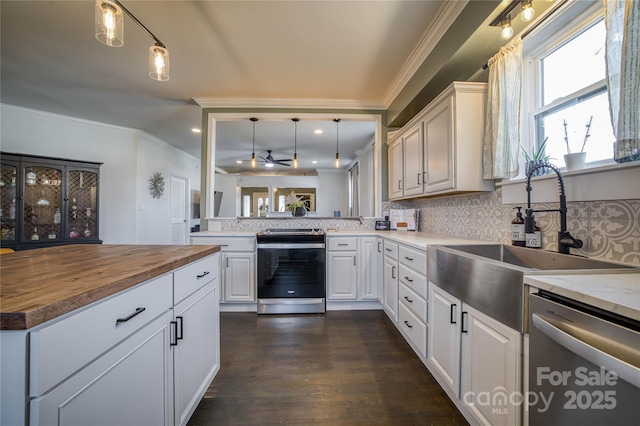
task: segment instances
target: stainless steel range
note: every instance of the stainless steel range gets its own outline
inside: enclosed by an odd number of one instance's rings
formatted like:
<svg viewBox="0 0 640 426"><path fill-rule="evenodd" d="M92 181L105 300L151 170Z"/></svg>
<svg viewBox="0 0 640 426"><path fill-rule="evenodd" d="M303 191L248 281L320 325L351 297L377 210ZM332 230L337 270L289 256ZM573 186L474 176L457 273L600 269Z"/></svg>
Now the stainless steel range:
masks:
<svg viewBox="0 0 640 426"><path fill-rule="evenodd" d="M321 313L325 313L325 297L326 293L325 270L326 255L325 248L325 233L319 229L267 229L257 234L257 293L258 297L257 310L258 314Z"/></svg>

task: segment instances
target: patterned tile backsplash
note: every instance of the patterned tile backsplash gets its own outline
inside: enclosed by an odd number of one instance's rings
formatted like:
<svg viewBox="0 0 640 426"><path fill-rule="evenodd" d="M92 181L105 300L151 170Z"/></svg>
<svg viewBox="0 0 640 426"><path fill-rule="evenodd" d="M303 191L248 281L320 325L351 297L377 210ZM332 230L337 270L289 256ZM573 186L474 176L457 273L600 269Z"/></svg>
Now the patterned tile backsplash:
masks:
<svg viewBox="0 0 640 426"><path fill-rule="evenodd" d="M420 210L420 230L452 236L511 244L511 222L515 216L515 205L502 205L502 190L491 192L470 194L396 202L383 202L383 210L413 208ZM583 249L571 251L579 255L640 265L640 200L619 200L611 201L568 202L567 228L570 233L584 242ZM223 231L256 231L268 228L335 228L343 230L371 230L375 228L375 219L368 218L362 220L342 218L310 218L285 218L271 219L259 218L227 219L211 220L220 223ZM559 229L559 213L535 213L537 225L541 228L543 249L557 251L557 233ZM558 209L558 203L536 203L533 209Z"/></svg>
<svg viewBox="0 0 640 426"><path fill-rule="evenodd" d="M384 203L384 210L391 208L415 208L420 210L420 230L440 233L452 236L486 240L510 244L511 240L511 222L516 215L515 205L503 205L501 198L503 192L499 189L493 192L471 194L389 203ZM610 201L568 202L567 229L575 237L583 240L584 248L571 252L579 255L640 265L640 200L618 200ZM541 230L543 249L557 251L557 235L560 225L559 212L535 213L536 221ZM558 209L558 203L537 203L531 206L535 209Z"/></svg>

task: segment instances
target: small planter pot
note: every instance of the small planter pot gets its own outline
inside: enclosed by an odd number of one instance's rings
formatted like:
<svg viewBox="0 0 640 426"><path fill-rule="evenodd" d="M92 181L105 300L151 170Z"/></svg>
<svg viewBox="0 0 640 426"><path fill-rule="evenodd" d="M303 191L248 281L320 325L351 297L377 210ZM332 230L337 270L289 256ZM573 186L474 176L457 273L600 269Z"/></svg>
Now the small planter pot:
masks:
<svg viewBox="0 0 640 426"><path fill-rule="evenodd" d="M567 171L572 171L577 170L584 169L585 166L586 154L585 152L580 152L578 153L564 154L564 159Z"/></svg>
<svg viewBox="0 0 640 426"><path fill-rule="evenodd" d="M292 216L298 216L296 217L305 216L306 214L306 209L303 207L295 207L292 211Z"/></svg>

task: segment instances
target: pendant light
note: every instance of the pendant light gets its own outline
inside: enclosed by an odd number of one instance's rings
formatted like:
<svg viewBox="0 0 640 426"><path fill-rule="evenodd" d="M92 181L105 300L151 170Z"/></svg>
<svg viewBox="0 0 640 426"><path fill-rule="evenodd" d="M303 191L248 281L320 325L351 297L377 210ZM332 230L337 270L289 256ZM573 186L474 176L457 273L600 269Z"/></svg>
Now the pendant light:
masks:
<svg viewBox="0 0 640 426"><path fill-rule="evenodd" d="M511 20L509 16L507 16L502 22L501 27L502 25L502 29L501 34L502 38L506 40L511 38L513 35L514 31L511 25Z"/></svg>
<svg viewBox="0 0 640 426"><path fill-rule="evenodd" d="M123 11L117 3L111 0L96 0L95 7L95 37L102 43L111 47L120 47L124 44L123 35Z"/></svg>
<svg viewBox="0 0 640 426"><path fill-rule="evenodd" d="M533 8L532 4L532 0L525 0L522 2L521 9L521 20L525 22L529 22L530 21L534 18L535 14L535 10Z"/></svg>
<svg viewBox="0 0 640 426"><path fill-rule="evenodd" d="M256 118L250 118L250 122L251 120L253 123L253 145L252 150L251 167L255 168L256 167L255 150L255 123L259 120Z"/></svg>
<svg viewBox="0 0 640 426"><path fill-rule="evenodd" d="M298 168L297 149L297 123L301 120L298 118L292 118L292 122L293 121L295 126L294 137L294 149L293 164L294 168Z"/></svg>
<svg viewBox="0 0 640 426"><path fill-rule="evenodd" d="M340 167L339 148L339 137L338 126L341 119L338 118L333 120L336 124L336 152L335 167L338 168Z"/></svg>
<svg viewBox="0 0 640 426"><path fill-rule="evenodd" d="M165 81L169 80L169 52L165 45L138 19L118 0L95 0L95 30L96 38L105 45L112 47L121 47L124 43L123 17L125 13L144 30L156 43L149 48L149 76L153 79L159 81Z"/></svg>

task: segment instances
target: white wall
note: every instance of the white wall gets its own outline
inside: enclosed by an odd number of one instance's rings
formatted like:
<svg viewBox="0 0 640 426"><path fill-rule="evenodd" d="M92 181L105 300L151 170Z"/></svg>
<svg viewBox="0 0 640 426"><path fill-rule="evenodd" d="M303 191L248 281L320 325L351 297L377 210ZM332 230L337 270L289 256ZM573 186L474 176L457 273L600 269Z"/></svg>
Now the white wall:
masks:
<svg viewBox="0 0 640 426"><path fill-rule="evenodd" d="M220 206L218 217L234 217L241 216L240 207L241 204L237 194L238 179L239 179L238 175L232 174L215 174L215 191L221 192L223 193Z"/></svg>
<svg viewBox="0 0 640 426"><path fill-rule="evenodd" d="M100 223L99 235L105 244L170 244L169 196L171 173L189 179L191 189L200 189L199 160L192 156L142 131L118 127L74 118L6 105L0 105L1 130L0 149L5 152L47 156L85 161L101 162L99 195ZM160 199L152 199L148 191L148 178L155 171L160 171L165 178L165 195ZM137 211L138 204L143 204L144 211Z"/></svg>
<svg viewBox="0 0 640 426"><path fill-rule="evenodd" d="M318 170L319 183L317 193L317 208L319 216L333 216L334 211L341 211L342 216L348 215L348 183L347 172L340 170Z"/></svg>

